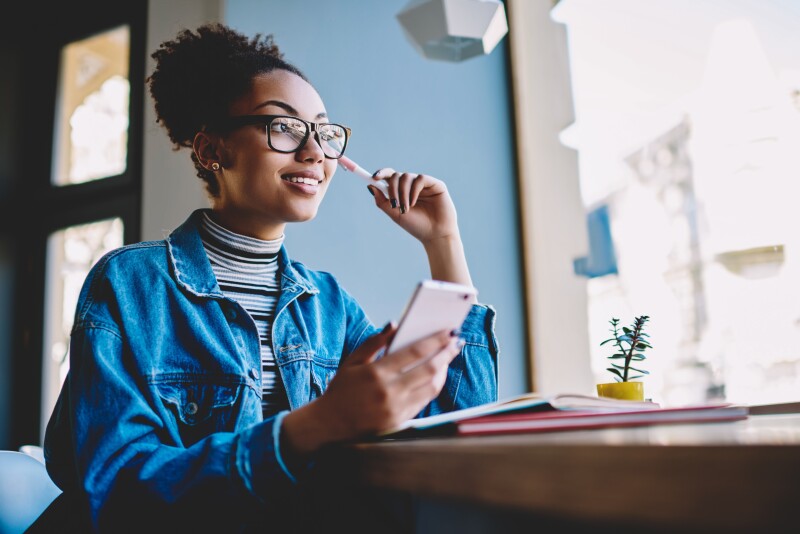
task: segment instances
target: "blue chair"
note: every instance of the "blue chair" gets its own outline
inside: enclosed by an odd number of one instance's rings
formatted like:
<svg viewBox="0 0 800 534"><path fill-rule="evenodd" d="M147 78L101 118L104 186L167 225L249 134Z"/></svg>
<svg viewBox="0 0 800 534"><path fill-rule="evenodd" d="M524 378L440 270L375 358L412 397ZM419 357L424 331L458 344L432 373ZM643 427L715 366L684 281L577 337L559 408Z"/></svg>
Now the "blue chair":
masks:
<svg viewBox="0 0 800 534"><path fill-rule="evenodd" d="M6 450L0 450L0 533L7 534L23 533L39 516L61 492L49 477L44 464L33 456L22 452Z"/></svg>
<svg viewBox="0 0 800 534"><path fill-rule="evenodd" d="M42 463L45 464L44 451L41 446L28 444L29 445L22 445L19 449L19 451L29 455L38 460Z"/></svg>

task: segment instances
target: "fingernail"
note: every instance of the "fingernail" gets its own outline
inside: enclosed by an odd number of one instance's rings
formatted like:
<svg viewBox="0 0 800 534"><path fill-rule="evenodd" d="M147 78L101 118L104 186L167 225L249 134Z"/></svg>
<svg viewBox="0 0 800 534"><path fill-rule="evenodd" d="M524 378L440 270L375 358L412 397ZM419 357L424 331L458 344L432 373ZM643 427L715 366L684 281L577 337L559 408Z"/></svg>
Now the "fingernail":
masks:
<svg viewBox="0 0 800 534"><path fill-rule="evenodd" d="M367 188L371 195L374 197L375 194L372 189L371 186L367 186Z"/></svg>
<svg viewBox="0 0 800 534"><path fill-rule="evenodd" d="M388 331L392 326L392 321L388 321L390 322L387 322L383 328L382 327L381 333L384 333Z"/></svg>
<svg viewBox="0 0 800 534"><path fill-rule="evenodd" d="M374 178L377 176L381 169L379 169L375 171L372 175L373 179Z"/></svg>
<svg viewBox="0 0 800 534"><path fill-rule="evenodd" d="M401 203L400 208L401 214L404 214L406 211L406 206L402 204Z"/></svg>
<svg viewBox="0 0 800 534"><path fill-rule="evenodd" d="M459 329L455 329L450 331L450 336L452 337L456 337L460 335L460 331Z"/></svg>
<svg viewBox="0 0 800 534"><path fill-rule="evenodd" d="M393 208L397 208L397 206L398 204L396 199L392 199L390 200L391 204L392 209Z"/></svg>

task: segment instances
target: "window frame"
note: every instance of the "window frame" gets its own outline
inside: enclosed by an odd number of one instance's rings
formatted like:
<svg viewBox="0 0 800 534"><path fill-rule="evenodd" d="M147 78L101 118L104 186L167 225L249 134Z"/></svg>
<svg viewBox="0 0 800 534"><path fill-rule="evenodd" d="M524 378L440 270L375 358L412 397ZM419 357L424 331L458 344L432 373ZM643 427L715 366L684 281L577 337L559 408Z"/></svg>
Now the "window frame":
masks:
<svg viewBox="0 0 800 534"><path fill-rule="evenodd" d="M559 0L506 0L506 7L509 26L510 76L515 114L516 149L521 227L525 301L528 308L527 321L529 383L533 391L595 393L589 350L586 280L573 272L573 259L587 255L589 250L585 212L581 200L577 153L560 142L558 134L575 120L572 96L566 27L551 18L550 13Z"/></svg>
<svg viewBox="0 0 800 534"><path fill-rule="evenodd" d="M10 193L0 204L3 231L13 241L15 264L14 324L10 366L11 376L9 437L12 447L41 442L49 414L42 413L42 381L44 349L45 287L47 242L51 233L67 227L114 217L122 218L125 244L140 240L142 182L143 112L147 10L147 2L128 2L108 10L108 5L94 0L67 4L56 4L44 23L31 6L22 20L37 20L38 51L28 47L17 47L19 66L15 76L20 111L13 120L16 134L14 174ZM54 185L51 181L60 55L63 46L122 25L128 25L130 38L129 63L130 94L126 169L121 174L80 184Z"/></svg>

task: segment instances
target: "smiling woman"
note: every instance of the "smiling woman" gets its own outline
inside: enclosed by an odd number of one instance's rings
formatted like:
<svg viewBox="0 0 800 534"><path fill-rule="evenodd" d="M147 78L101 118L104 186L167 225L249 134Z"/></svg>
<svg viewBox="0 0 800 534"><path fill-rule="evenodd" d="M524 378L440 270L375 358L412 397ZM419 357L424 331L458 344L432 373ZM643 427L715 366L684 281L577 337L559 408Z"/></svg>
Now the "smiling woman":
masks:
<svg viewBox="0 0 800 534"><path fill-rule="evenodd" d="M206 187L211 208L198 209L165 239L116 248L101 258L87 275L78 304L70 342L70 369L44 439L48 472L64 492L53 510L86 510L76 531L152 529L151 517L159 517L159 529L243 531L252 528L302 531L329 516L313 509L342 496L328 495L309 500L307 481L313 480L315 458L327 445L371 436L411 419L497 400L497 347L492 306L474 303L460 331L441 331L396 351L387 349L397 326L375 327L357 302L331 273L312 270L289 257L284 241L286 224L314 219L347 146L350 129L330 121L321 97L301 71L284 60L270 36L250 38L228 27L216 24L183 31L155 51L156 68L148 80L158 119L177 149L188 149L197 174ZM428 175L380 169L372 179L387 186L389 198L374 194L374 205L424 246L432 278L472 286L452 200L443 181Z"/></svg>

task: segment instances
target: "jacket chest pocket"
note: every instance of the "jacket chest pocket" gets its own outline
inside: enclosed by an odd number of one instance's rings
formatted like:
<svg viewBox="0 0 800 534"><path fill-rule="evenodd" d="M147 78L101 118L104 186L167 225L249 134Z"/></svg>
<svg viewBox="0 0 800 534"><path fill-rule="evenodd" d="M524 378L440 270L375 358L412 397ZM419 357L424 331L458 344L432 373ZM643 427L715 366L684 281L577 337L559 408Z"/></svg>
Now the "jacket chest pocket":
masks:
<svg viewBox="0 0 800 534"><path fill-rule="evenodd" d="M205 437L215 432L232 431L235 427L241 403L237 402L247 386L243 383L230 382L220 383L192 380L174 380L155 383L155 388L160 399L171 415L183 446L188 447Z"/></svg>
<svg viewBox="0 0 800 534"><path fill-rule="evenodd" d="M320 396L324 393L332 379L336 373L338 367L334 364L325 364L312 361L311 366L311 391L312 399Z"/></svg>

